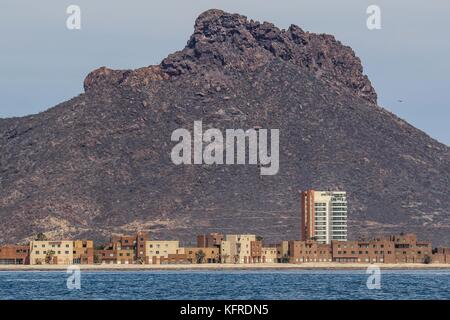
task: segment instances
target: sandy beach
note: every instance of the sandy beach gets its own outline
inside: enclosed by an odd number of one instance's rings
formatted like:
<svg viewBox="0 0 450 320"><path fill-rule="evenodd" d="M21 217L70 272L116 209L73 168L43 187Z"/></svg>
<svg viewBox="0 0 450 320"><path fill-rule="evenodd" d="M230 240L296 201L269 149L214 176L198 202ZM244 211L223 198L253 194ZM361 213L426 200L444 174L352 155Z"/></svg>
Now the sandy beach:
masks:
<svg viewBox="0 0 450 320"><path fill-rule="evenodd" d="M352 263L314 263L292 264L276 263L270 264L265 264L177 264L155 265L143 265L135 264L131 265L111 264L85 265L78 265L81 270L116 271L131 271L154 270L160 270L164 271L169 270L179 271L184 270L212 270L216 271L227 270L314 270L325 270L329 269L338 270L365 269L372 264ZM52 271L65 270L69 267L66 265L0 265L0 271ZM409 264L377 264L382 269L446 269L450 269L450 264Z"/></svg>

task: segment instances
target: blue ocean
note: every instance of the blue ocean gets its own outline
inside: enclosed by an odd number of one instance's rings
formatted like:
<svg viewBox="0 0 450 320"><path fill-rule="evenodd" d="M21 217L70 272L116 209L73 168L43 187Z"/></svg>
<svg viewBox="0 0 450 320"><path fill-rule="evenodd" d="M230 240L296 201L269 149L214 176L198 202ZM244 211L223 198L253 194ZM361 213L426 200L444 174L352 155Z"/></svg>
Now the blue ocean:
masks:
<svg viewBox="0 0 450 320"><path fill-rule="evenodd" d="M135 300L139 299L154 300L162 299L167 300L178 299L201 300L227 299L250 300L254 299L271 300L347 299L450 299L450 270L381 270L380 289L368 289L367 283L368 277L364 270L314 270L226 271L158 271L82 271L80 275L79 288L68 288L67 282L69 275L64 272L56 271L46 272L42 271L0 272L0 300L49 299L71 300L88 299L115 300Z"/></svg>

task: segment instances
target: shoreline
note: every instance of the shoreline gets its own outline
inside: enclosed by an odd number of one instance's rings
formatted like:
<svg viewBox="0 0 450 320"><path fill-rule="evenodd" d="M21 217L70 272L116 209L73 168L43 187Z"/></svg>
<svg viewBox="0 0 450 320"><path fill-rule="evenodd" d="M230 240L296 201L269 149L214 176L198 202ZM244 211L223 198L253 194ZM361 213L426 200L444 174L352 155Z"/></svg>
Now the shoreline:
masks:
<svg viewBox="0 0 450 320"><path fill-rule="evenodd" d="M304 263L300 264L278 263L270 264L178 264L156 265L128 265L114 264L84 265L71 265L78 266L83 271L192 271L196 270L213 271L231 271L236 270L240 271L269 270L364 270L371 266L377 266L381 269L394 270L426 270L437 269L450 270L450 264L414 264L410 263L396 264L374 264L352 263ZM70 265L0 265L0 271L65 271Z"/></svg>

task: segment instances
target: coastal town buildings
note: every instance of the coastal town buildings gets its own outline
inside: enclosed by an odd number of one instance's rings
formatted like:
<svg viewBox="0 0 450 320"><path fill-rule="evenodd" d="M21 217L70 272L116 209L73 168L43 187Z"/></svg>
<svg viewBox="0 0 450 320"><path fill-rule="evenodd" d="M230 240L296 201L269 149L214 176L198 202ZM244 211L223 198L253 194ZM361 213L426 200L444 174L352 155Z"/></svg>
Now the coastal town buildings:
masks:
<svg viewBox="0 0 450 320"><path fill-rule="evenodd" d="M159 264L169 262L173 260L186 260L184 253L184 249L180 248L178 240L152 240L150 241L146 241L146 257L145 262L149 264ZM180 254L182 256L176 256Z"/></svg>
<svg viewBox="0 0 450 320"><path fill-rule="evenodd" d="M277 253L277 262L282 263L287 263L289 260L289 241L285 240L277 244L276 243Z"/></svg>
<svg viewBox="0 0 450 320"><path fill-rule="evenodd" d="M432 258L432 262L435 263L450 264L450 248L436 248L433 252Z"/></svg>
<svg viewBox="0 0 450 320"><path fill-rule="evenodd" d="M60 241L30 241L30 264L33 265L56 264L65 265L69 265L73 264L73 241L69 240L64 240Z"/></svg>
<svg viewBox="0 0 450 320"><path fill-rule="evenodd" d="M45 240L45 235L39 234L36 241L32 241L27 245L8 245L0 246L0 264L30 264L34 265L55 264L61 265L82 264L200 264L220 263L231 264L288 263L298 264L307 263L362 263L367 264L446 263L450 264L450 248L433 248L431 242L418 241L416 234L385 235L369 239L347 240L347 202L346 193L342 191L322 191L308 190L301 193L301 240L285 240L275 244L264 244L262 238L254 234L225 234L219 233L201 234L196 237L197 245L181 246L179 240L154 240L145 232L138 232L133 235L113 235L107 244L95 247L93 240Z"/></svg>
<svg viewBox="0 0 450 320"><path fill-rule="evenodd" d="M319 243L313 240L308 240L304 241L289 241L289 262L292 263L320 262L332 262L332 255L331 246L327 244Z"/></svg>
<svg viewBox="0 0 450 320"><path fill-rule="evenodd" d="M73 264L93 264L94 262L94 245L92 240L75 240L73 243Z"/></svg>
<svg viewBox="0 0 450 320"><path fill-rule="evenodd" d="M301 193L301 240L315 240L319 243L329 244L333 241L347 241L347 201L346 192L342 191L322 191L308 190Z"/></svg>
<svg viewBox="0 0 450 320"><path fill-rule="evenodd" d="M0 265L10 265L8 264L16 265L20 265L29 264L29 252L30 248L29 245L5 245L0 247Z"/></svg>
<svg viewBox="0 0 450 320"><path fill-rule="evenodd" d="M261 261L261 253L262 243L256 239L256 235L247 234L243 235L226 235L224 240L221 243L221 258L224 263L257 263Z"/></svg>
<svg viewBox="0 0 450 320"><path fill-rule="evenodd" d="M183 250L186 257L188 263L220 263L220 247L184 247Z"/></svg>
<svg viewBox="0 0 450 320"><path fill-rule="evenodd" d="M146 242L149 238L147 233L143 232L139 232L134 235L115 235L111 237L110 242L102 246L94 251L94 258L98 263L109 264L129 264L138 263L142 264L146 263Z"/></svg>
<svg viewBox="0 0 450 320"><path fill-rule="evenodd" d="M332 262L339 263L390 264L411 263L422 264L435 263L450 264L450 248L437 248L433 250L430 242L418 241L415 234L404 234L376 237L372 239L353 241L339 241L333 240L330 245L313 240L297 240L283 241L275 245L265 245L254 235L225 235L219 246L215 245L207 247L181 247L178 240L148 240L148 235L141 234L141 239L138 234L134 236L114 236L108 244L94 250L93 240L31 241L29 245L6 245L0 246L0 264L21 264L42 265L55 264L60 265L83 264L173 264L227 263L240 264L267 263L323 263ZM140 252L138 242L146 241L144 247ZM144 260L141 252L145 252Z"/></svg>
<svg viewBox="0 0 450 320"><path fill-rule="evenodd" d="M209 233L211 234L206 234L198 235L197 238L197 247L203 248L210 247L220 247L221 243L224 239L224 235L219 233Z"/></svg>
<svg viewBox="0 0 450 320"><path fill-rule="evenodd" d="M260 262L265 263L277 263L277 247L275 246L268 246L266 247L262 247L261 251L262 257Z"/></svg>

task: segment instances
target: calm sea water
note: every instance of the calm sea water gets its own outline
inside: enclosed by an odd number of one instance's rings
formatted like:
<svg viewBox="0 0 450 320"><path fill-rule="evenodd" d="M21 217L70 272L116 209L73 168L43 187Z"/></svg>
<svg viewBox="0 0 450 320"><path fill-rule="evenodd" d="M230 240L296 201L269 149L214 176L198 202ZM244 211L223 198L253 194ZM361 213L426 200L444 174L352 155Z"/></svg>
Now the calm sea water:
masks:
<svg viewBox="0 0 450 320"><path fill-rule="evenodd" d="M381 290L369 290L366 285L368 275L363 270L341 271L332 271L290 270L288 271L160 271L114 272L82 271L81 276L81 290L69 290L66 283L68 275L64 272L0 272L0 299L134 299L194 299L240 299L244 300L259 299L401 299L450 299L450 270L391 271L381 271Z"/></svg>

